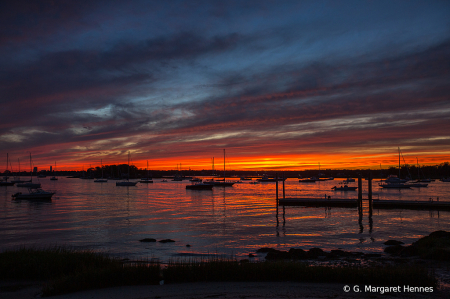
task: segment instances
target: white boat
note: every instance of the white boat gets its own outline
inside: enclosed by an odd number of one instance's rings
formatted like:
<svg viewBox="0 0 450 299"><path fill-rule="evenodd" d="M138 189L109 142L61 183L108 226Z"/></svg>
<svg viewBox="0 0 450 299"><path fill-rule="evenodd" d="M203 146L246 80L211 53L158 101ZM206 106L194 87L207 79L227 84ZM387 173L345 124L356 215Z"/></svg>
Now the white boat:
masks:
<svg viewBox="0 0 450 299"><path fill-rule="evenodd" d="M128 175L126 181L116 182L116 186L136 186L137 182L130 182L129 179L130 174L129 171L130 155L130 153L128 153Z"/></svg>
<svg viewBox="0 0 450 299"><path fill-rule="evenodd" d="M30 192L26 193L18 192L12 195L13 200L19 200L23 199L30 200L51 200L52 196L56 193L55 192L51 192L45 191L39 188L37 189L33 189L29 188L28 191Z"/></svg>
<svg viewBox="0 0 450 299"><path fill-rule="evenodd" d="M409 184L404 184L409 180L404 179L400 179L400 172L401 168L400 159L401 155L400 148L398 148L399 156L399 174L398 176L394 175L389 175L387 179L382 183L378 185L383 188L394 189L405 189L413 187Z"/></svg>
<svg viewBox="0 0 450 299"><path fill-rule="evenodd" d="M387 179L383 181L386 183L394 183L396 184L401 183L405 183L408 181L405 179L401 179L396 175L389 175Z"/></svg>

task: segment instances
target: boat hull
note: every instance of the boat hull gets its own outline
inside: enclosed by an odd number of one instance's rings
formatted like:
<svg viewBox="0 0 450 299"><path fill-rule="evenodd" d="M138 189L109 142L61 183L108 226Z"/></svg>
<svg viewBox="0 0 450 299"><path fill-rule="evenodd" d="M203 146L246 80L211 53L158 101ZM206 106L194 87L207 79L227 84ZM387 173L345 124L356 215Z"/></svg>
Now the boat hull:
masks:
<svg viewBox="0 0 450 299"><path fill-rule="evenodd" d="M32 189L40 188L41 186L41 184L39 183L20 183L22 184L17 184L17 187L34 188Z"/></svg>
<svg viewBox="0 0 450 299"><path fill-rule="evenodd" d="M116 186L136 186L137 182L116 182Z"/></svg>
<svg viewBox="0 0 450 299"><path fill-rule="evenodd" d="M186 189L195 190L213 190L211 189L215 186L214 185L204 184L195 184L191 185L187 185L186 188Z"/></svg>

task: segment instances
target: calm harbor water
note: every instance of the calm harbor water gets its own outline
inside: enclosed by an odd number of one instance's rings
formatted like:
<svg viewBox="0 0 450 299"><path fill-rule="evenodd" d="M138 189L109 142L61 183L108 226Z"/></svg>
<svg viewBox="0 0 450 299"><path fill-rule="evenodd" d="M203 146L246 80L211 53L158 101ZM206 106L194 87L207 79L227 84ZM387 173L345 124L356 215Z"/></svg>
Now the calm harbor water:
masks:
<svg viewBox="0 0 450 299"><path fill-rule="evenodd" d="M135 187L116 187L114 181L95 183L91 180L72 179L62 177L57 181L52 181L47 178L40 179L44 190L53 190L57 192L51 202L11 201L11 195L24 189L16 187L0 187L0 250L15 248L22 246L46 247L56 245L62 245L82 249L92 249L124 258L137 259L157 258L163 261L184 256L195 256L211 254L230 255L242 258L262 247L270 247L286 251L291 247L307 249L317 246L326 250L339 249L367 252L382 252L384 248L383 242L389 239L400 240L408 244L436 230L450 230L450 212L406 210L373 210L373 221L369 221L367 206L361 223L359 223L357 208L320 208L286 207L284 222L281 207L277 223L275 200L275 183L250 184L246 181L227 188L215 188L211 191L185 190L188 181L181 182L154 180L154 184L139 184ZM439 197L439 201L450 201L450 184L438 181L430 183L428 187L399 190L386 190L378 187L379 181L373 181L374 198L393 200L426 200ZM331 191L332 187L338 185L341 180L325 181L307 184L291 179L286 181L286 197L322 197L326 195L341 198L357 198L357 192ZM138 241L143 238L174 239L175 243L143 243ZM367 181L363 181L363 192L367 193Z"/></svg>

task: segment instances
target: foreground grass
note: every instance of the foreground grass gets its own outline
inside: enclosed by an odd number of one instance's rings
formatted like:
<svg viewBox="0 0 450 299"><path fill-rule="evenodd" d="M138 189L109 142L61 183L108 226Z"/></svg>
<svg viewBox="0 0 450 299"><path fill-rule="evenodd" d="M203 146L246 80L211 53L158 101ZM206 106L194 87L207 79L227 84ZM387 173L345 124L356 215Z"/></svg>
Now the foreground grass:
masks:
<svg viewBox="0 0 450 299"><path fill-rule="evenodd" d="M169 263L168 267L164 269L163 274L166 283L177 282L222 281L284 281L307 282L330 283L353 283L392 286L407 284L413 286L436 286L437 280L432 272L424 267L407 265L365 266L351 266L347 265L339 266L329 266L323 265L317 266L302 262L282 261L277 261L253 263L241 263L237 261L221 259L203 261L195 261L173 262Z"/></svg>
<svg viewBox="0 0 450 299"><path fill-rule="evenodd" d="M24 248L12 251L5 251L0 253L0 279L32 279L46 281L43 287L43 296L48 296L73 292L90 289L110 287L121 285L158 284L161 279L160 272L160 265L156 263L138 262L125 264L120 260L110 257L106 254L89 251L79 251L62 247L52 247L54 248L38 249Z"/></svg>
<svg viewBox="0 0 450 299"><path fill-rule="evenodd" d="M87 251L78 251L65 248L56 247L47 249L23 249L0 252L0 279L36 279L46 281L43 288L43 295L48 296L73 292L90 289L101 288L124 285L157 284L163 279L166 283L231 281L285 281L331 283L352 283L391 286L406 284L412 286L437 286L437 280L432 272L423 267L403 265L377 266L368 267L356 266L312 266L306 263L284 261L252 263L242 263L235 260L216 258L204 260L172 261L163 269L159 263L139 262L125 264L121 261L104 254Z"/></svg>

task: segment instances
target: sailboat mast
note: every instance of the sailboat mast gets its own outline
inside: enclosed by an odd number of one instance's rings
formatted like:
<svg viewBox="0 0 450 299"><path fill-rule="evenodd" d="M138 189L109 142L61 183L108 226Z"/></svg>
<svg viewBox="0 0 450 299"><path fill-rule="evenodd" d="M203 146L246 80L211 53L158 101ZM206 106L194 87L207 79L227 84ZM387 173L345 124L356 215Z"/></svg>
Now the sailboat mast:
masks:
<svg viewBox="0 0 450 299"><path fill-rule="evenodd" d="M225 149L223 149L224 157L224 182L225 180Z"/></svg>
<svg viewBox="0 0 450 299"><path fill-rule="evenodd" d="M399 158L399 176L398 176L400 179L400 168L401 170L400 165L400 149L398 146Z"/></svg>
<svg viewBox="0 0 450 299"><path fill-rule="evenodd" d="M30 177L32 183L32 166L31 155L31 151L30 154Z"/></svg>
<svg viewBox="0 0 450 299"><path fill-rule="evenodd" d="M418 163L418 159L416 156L418 171L418 180L420 180L420 167Z"/></svg>

